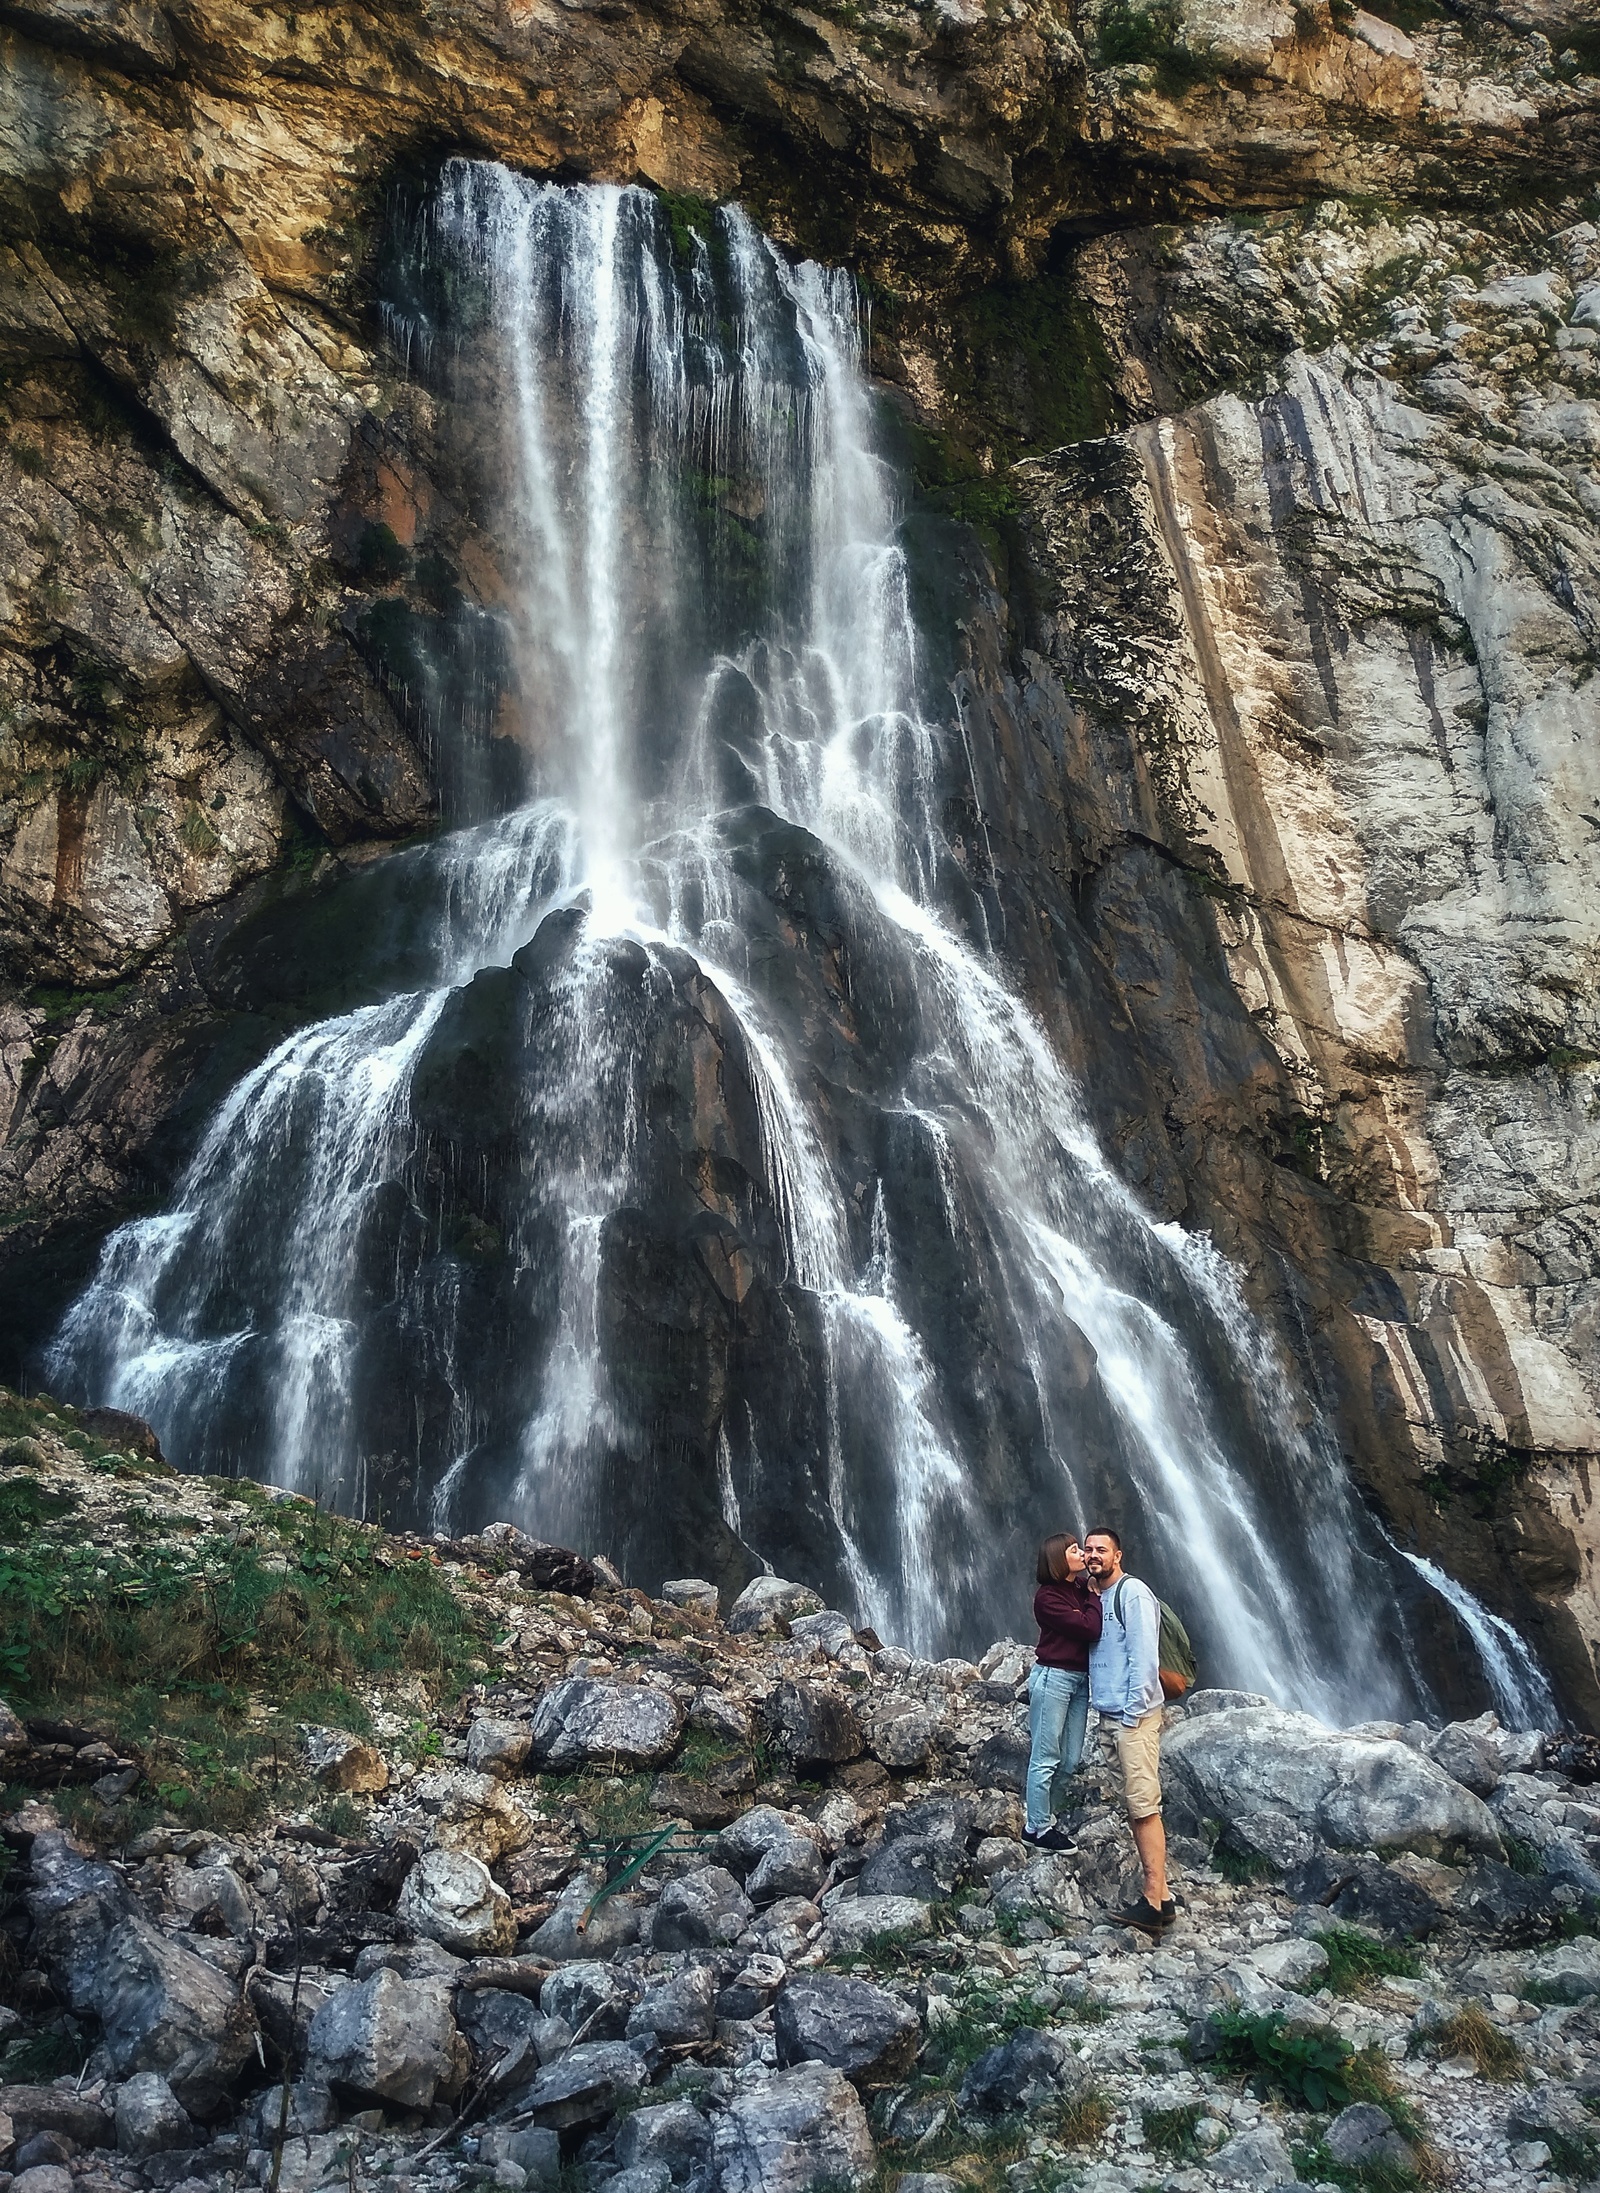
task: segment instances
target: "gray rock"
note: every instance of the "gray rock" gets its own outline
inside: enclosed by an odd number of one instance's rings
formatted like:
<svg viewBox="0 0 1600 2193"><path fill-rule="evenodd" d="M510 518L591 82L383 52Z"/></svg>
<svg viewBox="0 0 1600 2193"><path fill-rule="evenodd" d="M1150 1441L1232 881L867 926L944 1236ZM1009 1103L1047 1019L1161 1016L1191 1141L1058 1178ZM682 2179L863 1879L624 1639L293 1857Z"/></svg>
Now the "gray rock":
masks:
<svg viewBox="0 0 1600 2193"><path fill-rule="evenodd" d="M71 2172L64 2164L51 2163L37 2165L19 2172L11 2181L11 2193L74 2193L74 2183Z"/></svg>
<svg viewBox="0 0 1600 2193"><path fill-rule="evenodd" d="M1277 1812L1336 1846L1358 1849L1411 1849L1432 1856L1460 1846L1502 1855L1498 1824L1484 1803L1404 1743L1332 1732L1310 1716L1253 1706L1184 1714L1163 1742L1163 1777L1174 1825L1181 1829L1209 1820L1232 1821L1266 1811Z"/></svg>
<svg viewBox="0 0 1600 2193"><path fill-rule="evenodd" d="M706 1866L685 1875L665 1886L655 1912L651 1941L656 1952L713 1948L733 1943L751 1921L754 1907L735 1878L721 1866Z"/></svg>
<svg viewBox="0 0 1600 2193"><path fill-rule="evenodd" d="M818 1682L782 1682L766 1703L765 1712L773 1735L789 1755L797 1773L816 1772L848 1762L860 1756L865 1744L859 1720L850 1699Z"/></svg>
<svg viewBox="0 0 1600 2193"><path fill-rule="evenodd" d="M532 1748L532 1730L528 1720L480 1716L473 1720L468 1734L466 1763L475 1771L493 1774L503 1779L519 1773L529 1764Z"/></svg>
<svg viewBox="0 0 1600 2193"><path fill-rule="evenodd" d="M612 1966L594 1959L568 1963L545 1980L539 1995L539 2010L543 2016L562 2020L585 2040L619 2039L623 2036L635 1997Z"/></svg>
<svg viewBox="0 0 1600 2193"><path fill-rule="evenodd" d="M806 2060L824 2063L867 2086L887 2085L909 2072L921 2046L921 2027L916 2012L897 1997L863 1979L816 1972L791 1979L778 1995L774 2008L774 2029L779 2065L789 2066Z"/></svg>
<svg viewBox="0 0 1600 2193"><path fill-rule="evenodd" d="M769 1846L745 1880L745 1893L758 1908L788 1897L813 1898L821 1889L829 1868L825 1854L813 1839L793 1831Z"/></svg>
<svg viewBox="0 0 1600 2193"><path fill-rule="evenodd" d="M1315 1940L1290 1938L1259 1946L1250 1952L1250 1960L1267 1979L1286 1989L1304 1990L1313 1986L1328 1971L1329 1961L1327 1951Z"/></svg>
<svg viewBox="0 0 1600 2193"><path fill-rule="evenodd" d="M439 1943L425 1937L413 1942L384 1942L369 1944L358 1953L352 1969L354 1979L364 1980L386 1969L404 1980L444 1979L453 1985L460 1974L462 1959Z"/></svg>
<svg viewBox="0 0 1600 2193"><path fill-rule="evenodd" d="M1429 1737L1424 1746L1424 1753L1448 1775L1481 1798L1490 1797L1502 1777L1498 1751L1487 1739L1487 1732L1470 1722L1450 1723Z"/></svg>
<svg viewBox="0 0 1600 2193"><path fill-rule="evenodd" d="M827 1657L836 1658L856 1645L855 1629L847 1617L833 1610L825 1610L816 1613L797 1616L790 1621L790 1640Z"/></svg>
<svg viewBox="0 0 1600 2193"><path fill-rule="evenodd" d="M728 1612L727 1627L731 1633L740 1634L769 1630L800 1615L821 1611L824 1603L815 1591L773 1576L764 1575L755 1578L741 1591Z"/></svg>
<svg viewBox="0 0 1600 2193"><path fill-rule="evenodd" d="M671 2182L670 2175L665 2165L655 2162L646 2162L620 2171L606 2182L607 2193L666 2193Z"/></svg>
<svg viewBox="0 0 1600 2193"><path fill-rule="evenodd" d="M1236 2134L1217 2150L1209 2167L1217 2177L1263 2188L1294 2184L1296 2175L1292 2155L1281 2131L1274 2124L1264 2123Z"/></svg>
<svg viewBox="0 0 1600 2193"><path fill-rule="evenodd" d="M1307 1862L1316 1853L1317 1839L1301 1824L1280 1811L1265 1810L1241 1815L1228 1822L1228 1840L1235 1848L1264 1858L1281 1874Z"/></svg>
<svg viewBox="0 0 1600 2193"><path fill-rule="evenodd" d="M749 1714L741 1703L709 1683L698 1690L691 1701L688 1718L691 1727L729 1743L744 1744L750 1740L752 1732Z"/></svg>
<svg viewBox="0 0 1600 2193"><path fill-rule="evenodd" d="M191 2147L197 2139L196 2128L165 2077L156 2071L137 2073L118 2087L115 2105L116 2143L119 2154L138 2162L154 2153Z"/></svg>
<svg viewBox="0 0 1600 2193"><path fill-rule="evenodd" d="M898 1896L932 1900L948 1893L954 1887L958 1871L951 1848L921 1837L898 1837L875 1850L857 1878L858 1894L865 1896Z"/></svg>
<svg viewBox="0 0 1600 2193"><path fill-rule="evenodd" d="M925 1765L933 1753L938 1738L949 1726L948 1717L915 1700L897 1699L887 1702L872 1713L865 1726L866 1747L882 1764L894 1770L907 1771Z"/></svg>
<svg viewBox="0 0 1600 2193"><path fill-rule="evenodd" d="M640 2108L625 2117L615 2139L615 2155L624 2170L654 2164L665 2168L672 2182L681 2185L707 2168L712 2156L711 2126L690 2100L681 2099Z"/></svg>
<svg viewBox="0 0 1600 2193"><path fill-rule="evenodd" d="M532 1722L532 1754L541 1766L560 1773L596 1762L614 1763L616 1769L643 1769L662 1765L678 1746L683 1724L683 1710L669 1693L648 1686L573 1677L554 1685L539 1701Z"/></svg>
<svg viewBox="0 0 1600 2193"><path fill-rule="evenodd" d="M596 1875L580 1874L561 1891L554 1909L526 1941L528 1953L557 1962L584 1961L609 1955L639 1939L642 1918L639 1898L623 1894L610 1896L584 1920L589 1905L601 1883Z"/></svg>
<svg viewBox="0 0 1600 2193"><path fill-rule="evenodd" d="M177 2098L190 2115L205 2122L225 2112L234 2083L246 2064L255 2060L256 2017L212 1964L158 1931L137 1914L122 1919L107 1939L95 1999L107 2056L120 2079L148 2070L163 2072Z"/></svg>
<svg viewBox="0 0 1600 2193"><path fill-rule="evenodd" d="M711 1858L741 1879L756 1866L769 1849L783 1842L797 1831L777 1808L767 1805L756 1805L742 1812L717 1835L710 1848Z"/></svg>
<svg viewBox="0 0 1600 2193"><path fill-rule="evenodd" d="M450 1987L442 1978L407 1981L385 1969L333 1996L314 2017L308 2039L307 2075L347 2096L422 2110L460 2090L468 2068L467 2051L452 2016Z"/></svg>
<svg viewBox="0 0 1600 2193"><path fill-rule="evenodd" d="M510 1949L516 1941L517 1928L510 1899L480 1860L463 1851L435 1848L424 1851L405 1879L396 1906L396 1918L414 1932L461 1956L492 1956Z"/></svg>
<svg viewBox="0 0 1600 2193"><path fill-rule="evenodd" d="M35 1928L31 1955L48 1972L57 1992L76 2016L91 2014L95 2008L106 1941L117 1924L131 1909L131 1899L118 1874L59 1829L47 1829L34 1837L30 1854L30 1886L25 1900Z"/></svg>
<svg viewBox="0 0 1600 2193"><path fill-rule="evenodd" d="M854 1896L828 1903L825 1913L828 1933L837 1951L859 1949L887 1935L915 1936L926 1931L931 1921L931 1908L928 1902L907 1897L884 1895Z"/></svg>
<svg viewBox="0 0 1600 2193"><path fill-rule="evenodd" d="M1064 2042L1038 2029L1026 2026L980 2057L964 2075L956 2100L962 2115L1008 2116L1032 2109L1062 2093L1080 2088L1086 2076L1078 2060Z"/></svg>
<svg viewBox="0 0 1600 2193"><path fill-rule="evenodd" d="M1570 2088L1550 2083L1517 2097L1508 2109L1506 2123L1508 2137L1514 2140L1545 2142L1554 2149L1564 2147L1591 2154L1600 2142L1600 2128L1581 2097Z"/></svg>
<svg viewBox="0 0 1600 2193"><path fill-rule="evenodd" d="M453 2003L458 2026L471 2048L480 2070L496 2061L510 2062L525 2040L530 2045L526 2059L531 2071L543 2057L539 2046L540 2030L546 2023L536 2003L527 1996L502 1989L458 1988ZM571 2041L570 2029L562 2026L565 2041Z"/></svg>
<svg viewBox="0 0 1600 2193"><path fill-rule="evenodd" d="M1249 1708L1271 1706L1273 1701L1264 1695L1220 1688L1201 1688L1190 1692L1179 1705L1168 1710L1168 1727L1173 1726L1180 1719Z"/></svg>
<svg viewBox="0 0 1600 2193"><path fill-rule="evenodd" d="M705 2042L714 2037L719 1980L714 1968L701 1964L690 1964L648 1987L629 2016L626 2031L630 2038L652 2032L664 2047Z"/></svg>
<svg viewBox="0 0 1600 2193"><path fill-rule="evenodd" d="M1409 2146L1382 2108L1369 2103L1354 2103L1334 2117L1324 2137L1329 2153L1340 2166L1359 2169L1378 2164L1409 2168L1415 2159Z"/></svg>
<svg viewBox="0 0 1600 2193"><path fill-rule="evenodd" d="M623 2041L582 2042L540 2071L526 2091L523 2106L531 2111L542 2125L559 2132L605 2122L621 2103L646 2085L649 2073L642 2057Z"/></svg>
<svg viewBox="0 0 1600 2193"><path fill-rule="evenodd" d="M1007 1728L998 1732L976 1747L970 1756L969 1771L975 1787L1020 1792L1024 1789L1030 1749L1027 1737Z"/></svg>
<svg viewBox="0 0 1600 2193"><path fill-rule="evenodd" d="M1589 1934L1542 1950L1530 1963L1528 1977L1549 1999L1564 2003L1574 2003L1600 1993L1600 1941Z"/></svg>
<svg viewBox="0 0 1600 2193"><path fill-rule="evenodd" d="M1020 1919L1035 1916L1052 1919L1084 1916L1087 1908L1080 1876L1080 1862L1070 1853L1045 1853L1006 1875L994 1888L994 1906L997 1911Z"/></svg>
<svg viewBox="0 0 1600 2193"><path fill-rule="evenodd" d="M720 2193L805 2193L821 2184L859 2184L872 2174L877 2160L864 2109L850 2082L830 2066L810 2063L780 2072L767 2083L740 2091L714 2126L714 2154Z"/></svg>
<svg viewBox="0 0 1600 2193"><path fill-rule="evenodd" d="M561 2162L559 2134L543 2126L530 2126L509 2134L505 2140L504 2157L525 2171L530 2184L539 2187L554 2186L560 2176Z"/></svg>
<svg viewBox="0 0 1600 2193"><path fill-rule="evenodd" d="M0 2087L0 2112L11 2119L12 2136L20 2143L43 2129L62 2132L82 2148L114 2145L114 2125L110 2109L99 2094L75 2092L72 2082L62 2086L19 2083Z"/></svg>
<svg viewBox="0 0 1600 2193"><path fill-rule="evenodd" d="M355 1794L374 1794L387 1788L389 1777L387 1763L375 1747L347 1731L303 1724L298 1731L311 1777L327 1790Z"/></svg>
<svg viewBox="0 0 1600 2193"><path fill-rule="evenodd" d="M944 2173L932 2172L907 2172L898 2179L896 2193L958 2193L958 2181Z"/></svg>
<svg viewBox="0 0 1600 2193"><path fill-rule="evenodd" d="M719 1595L716 1585L703 1579L689 1578L668 1580L662 1584L659 1596L665 1603L712 1615L718 1613Z"/></svg>

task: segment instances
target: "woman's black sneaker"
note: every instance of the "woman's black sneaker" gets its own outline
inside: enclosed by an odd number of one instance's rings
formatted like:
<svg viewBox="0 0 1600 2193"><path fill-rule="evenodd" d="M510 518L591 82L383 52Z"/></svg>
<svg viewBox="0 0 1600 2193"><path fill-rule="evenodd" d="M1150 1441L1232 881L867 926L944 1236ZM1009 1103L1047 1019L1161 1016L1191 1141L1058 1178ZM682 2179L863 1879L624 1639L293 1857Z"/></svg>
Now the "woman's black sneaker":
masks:
<svg viewBox="0 0 1600 2193"><path fill-rule="evenodd" d="M1061 1853L1075 1851L1076 1845L1064 1831L1053 1826L1037 1834L1025 1829L1022 1838L1027 1847Z"/></svg>
<svg viewBox="0 0 1600 2193"><path fill-rule="evenodd" d="M1166 1906L1158 1908L1153 1906L1142 1896L1133 1903L1116 1911L1112 1916L1116 1924L1142 1931L1153 1936L1159 1936L1171 1922Z"/></svg>

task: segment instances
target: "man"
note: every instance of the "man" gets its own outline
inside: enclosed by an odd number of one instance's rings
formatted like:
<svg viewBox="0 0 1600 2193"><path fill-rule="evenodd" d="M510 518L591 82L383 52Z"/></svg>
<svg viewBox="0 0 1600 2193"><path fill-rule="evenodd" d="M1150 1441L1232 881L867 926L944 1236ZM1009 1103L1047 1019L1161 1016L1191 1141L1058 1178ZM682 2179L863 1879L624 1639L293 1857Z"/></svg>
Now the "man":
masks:
<svg viewBox="0 0 1600 2193"><path fill-rule="evenodd" d="M1090 1650L1090 1703L1114 1729L1132 1834L1143 1870L1143 1896L1114 1915L1118 1922L1157 1936L1175 1920L1175 1909L1166 1880L1166 1844L1160 1808L1159 1753L1164 1697L1159 1668L1160 1602L1147 1585L1123 1572L1121 1537L1113 1530L1098 1528L1085 1535L1084 1552L1090 1581L1100 1596L1103 1618L1100 1638Z"/></svg>

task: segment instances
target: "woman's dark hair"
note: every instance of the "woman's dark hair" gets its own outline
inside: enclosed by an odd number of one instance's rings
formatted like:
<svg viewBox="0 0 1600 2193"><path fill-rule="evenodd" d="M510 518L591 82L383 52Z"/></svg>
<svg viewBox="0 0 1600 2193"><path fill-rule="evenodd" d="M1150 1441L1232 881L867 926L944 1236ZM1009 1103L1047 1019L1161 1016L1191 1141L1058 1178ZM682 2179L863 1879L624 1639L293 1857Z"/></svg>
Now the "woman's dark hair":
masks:
<svg viewBox="0 0 1600 2193"><path fill-rule="evenodd" d="M1058 1533L1047 1537L1039 1547L1036 1572L1038 1585L1065 1582L1065 1567L1062 1557L1066 1548L1078 1542L1071 1534Z"/></svg>

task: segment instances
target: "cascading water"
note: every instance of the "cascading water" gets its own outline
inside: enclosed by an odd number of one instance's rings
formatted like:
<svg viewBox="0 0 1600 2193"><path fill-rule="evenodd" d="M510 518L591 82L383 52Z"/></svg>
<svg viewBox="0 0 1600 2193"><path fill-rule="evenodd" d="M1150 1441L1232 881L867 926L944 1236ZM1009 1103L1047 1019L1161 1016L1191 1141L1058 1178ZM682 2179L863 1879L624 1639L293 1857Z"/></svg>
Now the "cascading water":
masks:
<svg viewBox="0 0 1600 2193"><path fill-rule="evenodd" d="M1404 1624L1390 1549L1365 1542L1336 1456L1285 1421L1279 1371L1210 1244L1152 1220L1104 1161L1057 1054L987 948L984 909L940 828L965 748L926 690L891 471L879 453L852 286L843 275L789 263L732 208L686 238L643 191L539 185L486 165L447 169L422 256L448 277L453 319L401 304L393 322L412 359L450 367L504 437L505 693L496 766L451 781L513 784L503 809L348 886L405 901L415 940L397 993L292 1035L230 1094L165 1213L118 1231L54 1345L61 1387L149 1416L174 1457L461 1529L505 1513L539 1534L614 1553L636 1576L770 1564L813 1581L888 1636L926 1650L975 1644L1023 1615L1030 1544L1046 1527L1117 1516L1148 1572L1189 1614L1209 1675L1336 1716L1407 1709L1418 1694L1380 1623Z"/></svg>

